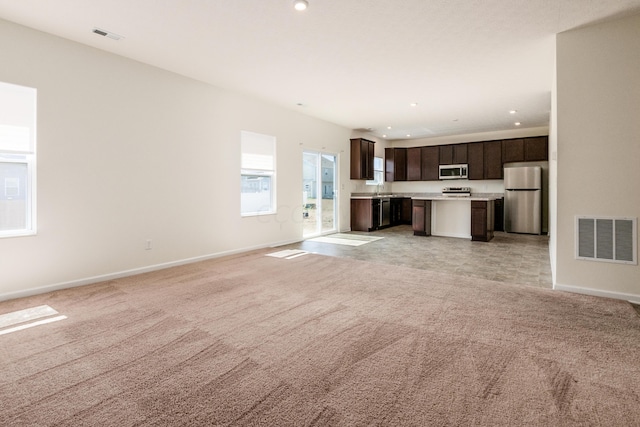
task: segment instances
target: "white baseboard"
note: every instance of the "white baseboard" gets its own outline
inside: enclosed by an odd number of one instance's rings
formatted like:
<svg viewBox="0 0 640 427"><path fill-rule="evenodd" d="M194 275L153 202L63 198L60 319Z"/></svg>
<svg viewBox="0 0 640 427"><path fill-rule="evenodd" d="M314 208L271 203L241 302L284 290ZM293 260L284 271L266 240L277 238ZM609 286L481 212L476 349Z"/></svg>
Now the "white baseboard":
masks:
<svg viewBox="0 0 640 427"><path fill-rule="evenodd" d="M473 237L470 234L445 232L433 231L432 231L431 235L437 237L443 237L460 238L469 240Z"/></svg>
<svg viewBox="0 0 640 427"><path fill-rule="evenodd" d="M554 290L563 291L582 294L601 297L623 300L628 301L635 304L640 304L640 295L609 291L581 287L569 285L559 284L554 284L553 287Z"/></svg>
<svg viewBox="0 0 640 427"><path fill-rule="evenodd" d="M31 296L53 291L82 286L96 283L145 273L164 269L211 259L248 252L255 250L280 246L299 242L299 240L275 243L227 251L163 263L127 270L96 276L90 277L28 289L0 294L0 301L13 299Z"/></svg>

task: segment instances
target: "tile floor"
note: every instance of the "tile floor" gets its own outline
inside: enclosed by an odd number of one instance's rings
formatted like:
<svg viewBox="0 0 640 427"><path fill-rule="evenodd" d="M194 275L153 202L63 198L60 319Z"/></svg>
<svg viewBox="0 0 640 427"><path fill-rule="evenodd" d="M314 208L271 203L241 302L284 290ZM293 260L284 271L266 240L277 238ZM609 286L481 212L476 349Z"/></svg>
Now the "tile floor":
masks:
<svg viewBox="0 0 640 427"><path fill-rule="evenodd" d="M406 266L414 268L444 272L504 282L529 285L551 289L552 284L549 255L549 236L525 235L497 232L491 242L475 242L465 239L441 237L428 237L414 236L411 227L406 224L369 233L355 232L351 234L362 234L384 238L361 246L353 246L307 241L285 246L290 249L300 249L327 255Z"/></svg>

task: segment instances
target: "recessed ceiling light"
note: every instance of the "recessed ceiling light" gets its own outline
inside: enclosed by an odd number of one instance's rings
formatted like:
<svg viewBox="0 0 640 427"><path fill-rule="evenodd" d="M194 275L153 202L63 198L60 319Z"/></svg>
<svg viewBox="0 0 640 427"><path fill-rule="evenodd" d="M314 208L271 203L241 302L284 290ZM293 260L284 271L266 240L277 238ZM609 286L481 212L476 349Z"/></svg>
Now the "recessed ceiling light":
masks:
<svg viewBox="0 0 640 427"><path fill-rule="evenodd" d="M515 126L519 126L522 124L519 122L515 122L514 124Z"/></svg>
<svg viewBox="0 0 640 427"><path fill-rule="evenodd" d="M405 136L410 137L411 137L411 134L408 134Z"/></svg>
<svg viewBox="0 0 640 427"><path fill-rule="evenodd" d="M308 1L304 0L295 0L294 3L294 8L298 11L304 11L308 6Z"/></svg>
<svg viewBox="0 0 640 427"><path fill-rule="evenodd" d="M387 138L387 135L385 134L382 135L383 138Z"/></svg>
<svg viewBox="0 0 640 427"><path fill-rule="evenodd" d="M387 126L387 129L392 129L392 126Z"/></svg>
<svg viewBox="0 0 640 427"><path fill-rule="evenodd" d="M517 110L510 110L509 113L512 114L516 114L517 112Z"/></svg>
<svg viewBox="0 0 640 427"><path fill-rule="evenodd" d="M413 102L415 103L411 103L410 105L411 107L415 107L419 104L417 103Z"/></svg>

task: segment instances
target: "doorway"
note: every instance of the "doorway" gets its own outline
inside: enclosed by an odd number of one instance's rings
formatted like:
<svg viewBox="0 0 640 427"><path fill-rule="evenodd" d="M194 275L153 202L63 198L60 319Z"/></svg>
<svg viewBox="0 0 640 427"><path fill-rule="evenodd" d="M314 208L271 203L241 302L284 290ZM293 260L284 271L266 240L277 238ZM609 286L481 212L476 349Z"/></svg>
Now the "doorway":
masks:
<svg viewBox="0 0 640 427"><path fill-rule="evenodd" d="M337 172L337 157L333 154L304 150L303 155L303 238L311 237L335 232L337 228L336 222L337 204L336 192Z"/></svg>

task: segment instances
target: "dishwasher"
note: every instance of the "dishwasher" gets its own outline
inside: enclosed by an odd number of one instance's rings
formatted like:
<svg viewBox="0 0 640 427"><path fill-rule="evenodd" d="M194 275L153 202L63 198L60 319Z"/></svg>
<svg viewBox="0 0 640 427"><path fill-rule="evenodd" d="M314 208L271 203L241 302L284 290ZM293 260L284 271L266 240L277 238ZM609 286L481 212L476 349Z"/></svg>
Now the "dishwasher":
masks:
<svg viewBox="0 0 640 427"><path fill-rule="evenodd" d="M380 198L380 222L379 227L385 227L391 225L391 207L390 198Z"/></svg>

